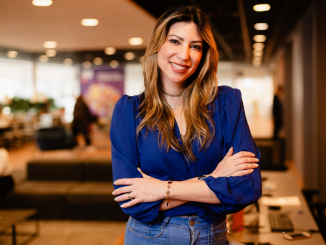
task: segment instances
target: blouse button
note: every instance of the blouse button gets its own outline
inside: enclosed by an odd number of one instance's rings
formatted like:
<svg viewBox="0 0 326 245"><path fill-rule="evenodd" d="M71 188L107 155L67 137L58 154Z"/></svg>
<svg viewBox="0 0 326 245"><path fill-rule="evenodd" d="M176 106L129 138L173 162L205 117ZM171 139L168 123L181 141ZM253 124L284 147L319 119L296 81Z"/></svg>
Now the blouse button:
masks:
<svg viewBox="0 0 326 245"><path fill-rule="evenodd" d="M194 221L192 219L190 222L191 227L192 226L194 225Z"/></svg>

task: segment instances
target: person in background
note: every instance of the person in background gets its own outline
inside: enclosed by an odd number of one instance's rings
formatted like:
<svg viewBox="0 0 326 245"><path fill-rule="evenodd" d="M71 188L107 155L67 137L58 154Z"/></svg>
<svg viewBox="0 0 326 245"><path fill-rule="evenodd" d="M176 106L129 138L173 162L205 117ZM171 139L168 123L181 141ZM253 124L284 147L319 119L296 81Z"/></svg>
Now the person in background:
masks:
<svg viewBox="0 0 326 245"><path fill-rule="evenodd" d="M244 110L240 91L226 86L217 87L217 76L218 52L208 18L199 8L190 6L171 9L160 17L154 29L144 56L143 69L145 90L142 94L134 96L125 95L117 102L113 114L110 131L115 201L119 202L123 211L130 216L126 229L124 244L168 244L172 245L189 244L203 244L226 245L227 241L226 215L238 212L259 199L261 195L261 178L259 164L260 153L251 135Z"/></svg>
<svg viewBox="0 0 326 245"><path fill-rule="evenodd" d="M282 128L283 124L283 100L282 102L283 96L283 87L281 86L279 86L276 91L273 101L273 113L274 129L274 133L273 135L275 139L278 138L279 138L279 133Z"/></svg>
<svg viewBox="0 0 326 245"><path fill-rule="evenodd" d="M74 137L76 138L79 134L83 134L85 141L87 146L91 145L90 132L90 126L92 122L94 122L95 118L96 117L92 116L87 105L82 96L81 94L77 99L76 102L73 113L73 117L72 128Z"/></svg>
<svg viewBox="0 0 326 245"><path fill-rule="evenodd" d="M14 181L11 175L12 173L12 171L10 163L8 151L4 148L0 148L0 200L1 198L0 202L1 204L1 201L9 192L13 190L14 186Z"/></svg>

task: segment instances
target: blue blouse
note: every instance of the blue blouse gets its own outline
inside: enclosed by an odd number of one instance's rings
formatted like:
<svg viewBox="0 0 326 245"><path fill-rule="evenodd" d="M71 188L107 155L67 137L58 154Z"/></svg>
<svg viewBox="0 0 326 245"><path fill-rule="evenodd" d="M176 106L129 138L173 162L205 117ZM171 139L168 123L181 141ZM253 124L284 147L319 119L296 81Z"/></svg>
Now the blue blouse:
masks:
<svg viewBox="0 0 326 245"><path fill-rule="evenodd" d="M159 148L157 131L150 131L145 138L146 129L142 130L136 138L136 129L141 121L140 117L136 118L139 112L137 109L140 104L140 96L129 96L125 95L119 100L114 109L111 126L111 132L113 180L124 178L143 178L137 168L138 166L145 174L161 180L181 181L212 173L231 147L234 147L234 154L241 151L248 151L254 153L259 160L260 153L251 135L245 115L240 91L226 86L219 86L218 93L213 106L208 107L213 111L212 117L215 123L215 135L207 151L199 151L198 143L193 145L193 152L197 158L197 162L187 163L183 154L172 149L167 152ZM259 166L250 175L235 177L208 177L204 179L209 188L214 192L221 203L217 204L209 204L198 202L188 202L180 206L164 211L159 211L159 207L162 201L140 203L131 207L122 209L125 213L142 222L150 222L162 216L198 215L208 222L213 223L224 220L227 214L238 212L248 205L257 201L261 195L261 177ZM181 138L177 123L175 123L174 132L177 138ZM123 186L114 186L115 189Z"/></svg>

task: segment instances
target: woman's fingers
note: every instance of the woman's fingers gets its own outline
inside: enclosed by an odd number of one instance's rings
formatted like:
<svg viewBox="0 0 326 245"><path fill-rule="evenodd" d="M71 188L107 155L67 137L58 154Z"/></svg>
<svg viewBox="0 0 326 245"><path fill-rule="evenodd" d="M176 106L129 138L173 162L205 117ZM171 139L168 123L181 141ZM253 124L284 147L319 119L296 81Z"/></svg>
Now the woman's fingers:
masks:
<svg viewBox="0 0 326 245"><path fill-rule="evenodd" d="M142 172L140 168L137 168L140 173L142 174L143 178L154 178L150 176L149 176Z"/></svg>
<svg viewBox="0 0 326 245"><path fill-rule="evenodd" d="M236 166L235 165L234 172L237 172L243 170L249 170L254 169L258 167L259 167L259 165L255 163L243 163L245 164L241 164Z"/></svg>
<svg viewBox="0 0 326 245"><path fill-rule="evenodd" d="M117 185L130 185L134 184L137 180L139 178L123 178L125 179L120 179L115 181L114 184Z"/></svg>
<svg viewBox="0 0 326 245"><path fill-rule="evenodd" d="M231 158L234 160L245 157L254 157L255 155L253 153L249 152L248 152L243 151L239 152L233 155Z"/></svg>
<svg viewBox="0 0 326 245"><path fill-rule="evenodd" d="M231 175L232 176L242 176L250 174L255 170L253 169L249 169L251 170L241 170L236 172Z"/></svg>
<svg viewBox="0 0 326 245"><path fill-rule="evenodd" d="M128 193L132 191L132 187L130 186L124 186L126 187L121 187L115 190L114 190L112 194L116 196L121 194Z"/></svg>
<svg viewBox="0 0 326 245"><path fill-rule="evenodd" d="M132 192L129 192L127 193L115 198L114 200L117 202L121 202L123 201L130 200L134 199Z"/></svg>
<svg viewBox="0 0 326 245"><path fill-rule="evenodd" d="M128 208L135 205L139 203L140 202L136 199L134 199L130 201L121 205L122 208Z"/></svg>
<svg viewBox="0 0 326 245"><path fill-rule="evenodd" d="M243 157L235 160L233 160L233 164L236 166L237 165L248 163L255 163L259 161L259 159L251 157Z"/></svg>

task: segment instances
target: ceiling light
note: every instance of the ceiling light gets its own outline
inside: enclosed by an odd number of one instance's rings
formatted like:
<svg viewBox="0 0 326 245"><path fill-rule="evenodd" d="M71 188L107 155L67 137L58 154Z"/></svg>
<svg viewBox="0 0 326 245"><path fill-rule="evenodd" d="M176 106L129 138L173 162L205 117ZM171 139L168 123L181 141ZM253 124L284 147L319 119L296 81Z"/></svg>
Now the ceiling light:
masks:
<svg viewBox="0 0 326 245"><path fill-rule="evenodd" d="M51 0L33 0L32 3L33 5L38 6L48 6L52 5L53 1Z"/></svg>
<svg viewBox="0 0 326 245"><path fill-rule="evenodd" d="M255 61L252 61L252 64L256 66L260 66L261 65L261 61L257 60L253 60Z"/></svg>
<svg viewBox="0 0 326 245"><path fill-rule="evenodd" d="M82 19L81 22L82 25L85 26L97 26L99 22L97 19Z"/></svg>
<svg viewBox="0 0 326 245"><path fill-rule="evenodd" d="M264 35L255 35L253 38L254 41L257 42L265 42L266 40L266 36Z"/></svg>
<svg viewBox="0 0 326 245"><path fill-rule="evenodd" d="M142 56L139 58L139 62L142 63L143 63L144 59L144 56Z"/></svg>
<svg viewBox="0 0 326 245"><path fill-rule="evenodd" d="M84 61L82 64L82 65L84 69L88 69L92 67L92 63L89 61Z"/></svg>
<svg viewBox="0 0 326 245"><path fill-rule="evenodd" d="M126 54L125 52L124 58L127 60L133 60L135 58L135 54L132 52L127 52Z"/></svg>
<svg viewBox="0 0 326 245"><path fill-rule="evenodd" d="M18 54L18 52L16 51L8 51L7 53L7 57L12 58L16 58Z"/></svg>
<svg viewBox="0 0 326 245"><path fill-rule="evenodd" d="M63 60L63 64L67 66L71 66L73 64L73 60L71 58L67 58Z"/></svg>
<svg viewBox="0 0 326 245"><path fill-rule="evenodd" d="M263 51L261 50L253 50L253 55L256 56L262 56L263 55Z"/></svg>
<svg viewBox="0 0 326 245"><path fill-rule="evenodd" d="M257 50L263 50L265 46L263 43L254 43L253 46L254 49Z"/></svg>
<svg viewBox="0 0 326 245"><path fill-rule="evenodd" d="M57 52L57 51L53 49L49 49L48 50L47 49L45 53L48 57L52 57L56 56Z"/></svg>
<svg viewBox="0 0 326 245"><path fill-rule="evenodd" d="M116 49L113 47L108 47L106 48L105 48L104 52L106 53L104 54L111 55L112 55L116 53Z"/></svg>
<svg viewBox="0 0 326 245"><path fill-rule="evenodd" d="M110 67L113 68L117 68L119 66L119 62L115 60L112 60L109 64Z"/></svg>
<svg viewBox="0 0 326 245"><path fill-rule="evenodd" d="M57 46L57 42L53 41L47 41L43 43L44 48L51 49L58 47Z"/></svg>
<svg viewBox="0 0 326 245"><path fill-rule="evenodd" d="M93 61L94 65L102 65L103 63L103 59L99 57L96 57L96 59L95 57Z"/></svg>
<svg viewBox="0 0 326 245"><path fill-rule="evenodd" d="M262 12L270 10L271 6L268 4L257 4L259 5L254 5L253 8L256 12Z"/></svg>
<svg viewBox="0 0 326 245"><path fill-rule="evenodd" d="M129 44L132 45L141 45L143 43L143 39L139 37L133 37L135 38L130 38L129 40Z"/></svg>
<svg viewBox="0 0 326 245"><path fill-rule="evenodd" d="M262 56L255 56L254 55L253 60L262 60Z"/></svg>
<svg viewBox="0 0 326 245"><path fill-rule="evenodd" d="M39 55L39 61L44 63L48 62L49 58L49 57L45 55L41 55L40 57Z"/></svg>
<svg viewBox="0 0 326 245"><path fill-rule="evenodd" d="M255 29L258 30L267 30L269 26L268 25L267 23L256 23L254 26Z"/></svg>

